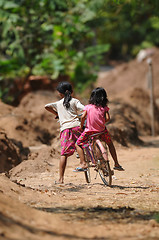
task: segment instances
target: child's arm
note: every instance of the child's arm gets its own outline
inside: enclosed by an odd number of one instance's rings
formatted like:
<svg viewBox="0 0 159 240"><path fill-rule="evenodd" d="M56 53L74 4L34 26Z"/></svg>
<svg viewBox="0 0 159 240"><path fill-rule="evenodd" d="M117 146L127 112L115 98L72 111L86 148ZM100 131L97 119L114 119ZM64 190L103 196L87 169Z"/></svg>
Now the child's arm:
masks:
<svg viewBox="0 0 159 240"><path fill-rule="evenodd" d="M109 112L106 112L105 115L105 123L106 123L110 121L110 117Z"/></svg>
<svg viewBox="0 0 159 240"><path fill-rule="evenodd" d="M52 106L49 106L45 105L45 109L50 112L54 114L54 116L55 114L57 118L58 116L58 114L56 110L54 110Z"/></svg>
<svg viewBox="0 0 159 240"><path fill-rule="evenodd" d="M87 115L87 111L84 111L81 117L81 127L83 130L85 120Z"/></svg>

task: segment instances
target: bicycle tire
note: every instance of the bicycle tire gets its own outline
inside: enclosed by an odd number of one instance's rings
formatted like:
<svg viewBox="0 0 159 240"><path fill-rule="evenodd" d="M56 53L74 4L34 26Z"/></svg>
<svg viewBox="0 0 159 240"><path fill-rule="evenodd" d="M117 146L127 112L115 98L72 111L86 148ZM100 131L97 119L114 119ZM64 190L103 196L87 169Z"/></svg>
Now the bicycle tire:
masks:
<svg viewBox="0 0 159 240"><path fill-rule="evenodd" d="M86 182L89 183L91 182L90 175L90 169L88 167L88 170L84 172L85 176Z"/></svg>
<svg viewBox="0 0 159 240"><path fill-rule="evenodd" d="M106 186L111 186L112 182L112 171L110 167L109 160L107 159L102 155L104 155L103 152L102 154L104 148L106 155L107 154L107 150L99 140L98 139L98 143L97 141L94 142L93 147L94 156L96 160L97 164L96 170L98 171L99 175L101 178L101 179ZM102 147L103 149L101 149Z"/></svg>
<svg viewBox="0 0 159 240"><path fill-rule="evenodd" d="M88 183L92 182L91 181L90 168L89 164L90 166L89 162L90 160L88 154L89 154L88 151L90 150L86 149L85 148L84 152L86 164L88 165L87 171L84 172L86 181Z"/></svg>

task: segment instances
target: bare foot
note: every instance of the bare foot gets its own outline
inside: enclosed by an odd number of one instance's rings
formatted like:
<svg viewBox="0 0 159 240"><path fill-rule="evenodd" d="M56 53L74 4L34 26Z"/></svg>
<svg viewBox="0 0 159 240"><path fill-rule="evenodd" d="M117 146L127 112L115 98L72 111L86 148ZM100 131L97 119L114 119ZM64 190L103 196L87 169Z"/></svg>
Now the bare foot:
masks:
<svg viewBox="0 0 159 240"><path fill-rule="evenodd" d="M59 185L62 184L60 185L64 184L64 181L58 180L60 181L55 181L56 186L57 185Z"/></svg>

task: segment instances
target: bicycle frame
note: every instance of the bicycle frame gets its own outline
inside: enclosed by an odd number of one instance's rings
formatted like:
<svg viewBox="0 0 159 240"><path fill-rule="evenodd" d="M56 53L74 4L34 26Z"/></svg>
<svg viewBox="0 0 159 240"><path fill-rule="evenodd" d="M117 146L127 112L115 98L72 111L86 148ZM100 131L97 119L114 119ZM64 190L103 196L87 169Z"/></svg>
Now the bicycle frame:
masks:
<svg viewBox="0 0 159 240"><path fill-rule="evenodd" d="M101 142L99 138L100 135L104 133L102 132L100 133L98 133L90 135L88 141L88 145L89 146L85 147L86 159L88 165L88 169L85 173L85 177L87 182L90 183L90 167L94 167L94 171L95 169L99 174L104 184L108 186L111 186L113 172L110 168L107 151ZM92 165L89 164L89 163L91 159Z"/></svg>
<svg viewBox="0 0 159 240"><path fill-rule="evenodd" d="M102 154L105 160L108 161L108 155L106 151L106 150L101 142L101 141L97 138L105 132L99 132L101 133L96 133L89 136L88 142L89 146L84 148L86 149L86 151L91 159L92 163L95 164L96 162L95 163L95 158L92 148L93 142L96 142L100 148L102 152Z"/></svg>

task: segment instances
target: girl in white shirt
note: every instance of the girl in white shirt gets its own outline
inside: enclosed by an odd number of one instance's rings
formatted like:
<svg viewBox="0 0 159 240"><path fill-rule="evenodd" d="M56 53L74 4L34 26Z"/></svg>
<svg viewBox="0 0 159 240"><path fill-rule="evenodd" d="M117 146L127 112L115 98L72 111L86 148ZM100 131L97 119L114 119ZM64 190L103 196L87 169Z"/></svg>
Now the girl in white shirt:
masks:
<svg viewBox="0 0 159 240"><path fill-rule="evenodd" d="M72 97L73 90L71 84L67 82L60 82L57 87L57 90L61 98L62 99L56 102L52 103L50 103L45 105L45 109L54 114L59 118L60 125L60 129L61 151L61 155L59 167L59 183L64 183L64 174L67 162L67 158L72 155L76 149L75 144L82 132L81 125L78 116L78 111L83 111L84 107L84 105L82 105L78 99ZM86 168L86 163L81 161L80 166L81 164L81 168Z"/></svg>

